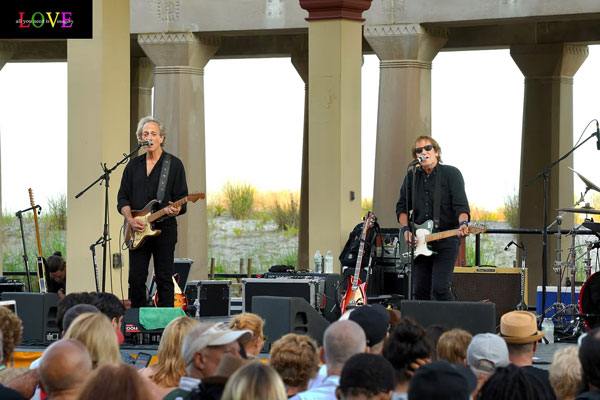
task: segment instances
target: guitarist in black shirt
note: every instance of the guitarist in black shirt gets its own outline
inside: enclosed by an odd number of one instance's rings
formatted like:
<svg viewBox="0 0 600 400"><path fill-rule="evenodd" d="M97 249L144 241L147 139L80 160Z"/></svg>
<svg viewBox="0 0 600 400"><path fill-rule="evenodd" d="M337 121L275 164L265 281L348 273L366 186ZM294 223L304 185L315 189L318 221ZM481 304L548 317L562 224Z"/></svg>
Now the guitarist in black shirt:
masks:
<svg viewBox="0 0 600 400"><path fill-rule="evenodd" d="M423 224L433 219L436 231L458 229L456 235L431 243L432 255L415 256L412 272L413 292L415 300L454 300L450 286L461 237L469 235L470 210L464 187L464 180L459 170L452 166L441 164L441 149L436 140L427 136L419 136L412 145L412 156L416 159L420 157L419 166L416 171L414 187L412 171L407 174L402 185L399 199L396 205L396 214L401 227L401 235L409 246L413 238L409 225L409 212L413 212L415 224ZM434 204L436 190L439 194L439 204ZM415 247L420 244L415 236ZM412 203L414 189L414 204Z"/></svg>

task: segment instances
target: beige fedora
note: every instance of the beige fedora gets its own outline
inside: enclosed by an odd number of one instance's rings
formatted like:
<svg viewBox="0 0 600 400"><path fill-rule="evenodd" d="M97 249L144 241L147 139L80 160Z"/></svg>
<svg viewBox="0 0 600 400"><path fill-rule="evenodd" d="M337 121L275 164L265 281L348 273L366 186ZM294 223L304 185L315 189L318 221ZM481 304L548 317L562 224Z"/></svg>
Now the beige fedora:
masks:
<svg viewBox="0 0 600 400"><path fill-rule="evenodd" d="M544 333L538 330L536 318L532 313L525 311L514 311L504 314L501 318L500 327L500 331L499 335L509 344L523 344L535 342L544 337Z"/></svg>

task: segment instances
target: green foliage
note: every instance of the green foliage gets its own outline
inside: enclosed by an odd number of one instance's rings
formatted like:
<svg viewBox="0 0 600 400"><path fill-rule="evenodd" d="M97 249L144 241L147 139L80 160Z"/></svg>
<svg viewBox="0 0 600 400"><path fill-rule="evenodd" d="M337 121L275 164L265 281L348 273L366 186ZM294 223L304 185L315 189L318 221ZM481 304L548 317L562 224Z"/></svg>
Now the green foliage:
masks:
<svg viewBox="0 0 600 400"><path fill-rule="evenodd" d="M45 216L48 220L51 225L54 229L62 230L66 230L67 216L67 209L66 198L65 194L59 194L56 198L52 198L48 199L48 210Z"/></svg>
<svg viewBox="0 0 600 400"><path fill-rule="evenodd" d="M252 214L254 203L254 198L256 190L251 184L245 183L232 183L228 181L223 187L222 190L225 197L225 202L231 216L239 220L247 219Z"/></svg>
<svg viewBox="0 0 600 400"><path fill-rule="evenodd" d="M274 204L269 210L270 215L274 222L277 224L278 230L285 231L296 229L297 232L299 221L299 203L293 194L290 194L290 198L289 202L280 202L276 199L274 200Z"/></svg>
<svg viewBox="0 0 600 400"><path fill-rule="evenodd" d="M234 234L239 237L240 236L243 234L244 230L241 228L235 227L233 230Z"/></svg>
<svg viewBox="0 0 600 400"><path fill-rule="evenodd" d="M220 204L215 204L214 209L214 215L217 216L222 216L226 209L224 208L226 207Z"/></svg>
<svg viewBox="0 0 600 400"><path fill-rule="evenodd" d="M515 229L519 227L519 198L518 193L514 193L511 195L506 197L504 201L504 206L502 210L507 222L511 228Z"/></svg>
<svg viewBox="0 0 600 400"><path fill-rule="evenodd" d="M2 226L9 226L13 224L13 222L16 218L13 212L10 211L6 209L5 208L2 212L2 221L1 219Z"/></svg>
<svg viewBox="0 0 600 400"><path fill-rule="evenodd" d="M285 229L283 232L284 236L288 239L290 239L293 237L297 237L299 232L299 230L298 226L292 227L291 227L288 225L286 225Z"/></svg>
<svg viewBox="0 0 600 400"><path fill-rule="evenodd" d="M480 248L480 260L479 265L495 265L494 255L494 249L492 239L489 235L481 235ZM475 241L475 235L471 235L466 238L465 252L466 260L466 266L476 266L475 260L476 256Z"/></svg>
<svg viewBox="0 0 600 400"><path fill-rule="evenodd" d="M373 199L365 198L363 198L361 202L361 216L364 218L370 210L371 212L373 208Z"/></svg>
<svg viewBox="0 0 600 400"><path fill-rule="evenodd" d="M297 250L296 249L292 250L286 251L280 254L273 260L272 264L275 265L290 265L296 267L297 265Z"/></svg>

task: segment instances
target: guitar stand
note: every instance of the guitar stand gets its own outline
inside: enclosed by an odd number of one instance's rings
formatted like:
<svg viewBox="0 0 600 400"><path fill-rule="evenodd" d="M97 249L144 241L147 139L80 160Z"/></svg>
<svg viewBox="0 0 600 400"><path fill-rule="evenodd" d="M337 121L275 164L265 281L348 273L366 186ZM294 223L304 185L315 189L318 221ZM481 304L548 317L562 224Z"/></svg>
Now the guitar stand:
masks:
<svg viewBox="0 0 600 400"><path fill-rule="evenodd" d="M22 210L16 212L15 216L19 219L20 225L20 229L22 241L23 249L24 253L23 254L23 260L25 264L27 283L28 291L31 292L31 282L29 265L24 234L24 230L22 218L22 213L32 210L36 213L35 209L38 208L41 212L41 206L37 205L32 207Z"/></svg>

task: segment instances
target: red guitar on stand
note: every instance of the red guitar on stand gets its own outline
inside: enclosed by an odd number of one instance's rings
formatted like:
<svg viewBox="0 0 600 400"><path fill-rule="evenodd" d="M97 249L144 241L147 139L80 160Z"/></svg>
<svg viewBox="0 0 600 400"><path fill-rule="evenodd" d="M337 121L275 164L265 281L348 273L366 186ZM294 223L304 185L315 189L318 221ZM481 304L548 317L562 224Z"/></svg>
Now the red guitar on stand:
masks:
<svg viewBox="0 0 600 400"><path fill-rule="evenodd" d="M185 295L181 290L178 283L179 281L179 274L177 273L172 276L174 287L174 303L173 308L182 308L185 312L187 309L187 299ZM158 292L157 290L152 298L152 304L154 307L158 307ZM153 281L156 282L156 277L154 273L153 277Z"/></svg>
<svg viewBox="0 0 600 400"><path fill-rule="evenodd" d="M341 310L342 314L346 312L346 310L367 304L366 288L367 282L361 282L360 275L363 258L366 239L369 231L375 225L376 218L372 212L368 212L364 222L363 229L360 238L360 243L354 275L348 278L348 288L341 301Z"/></svg>

